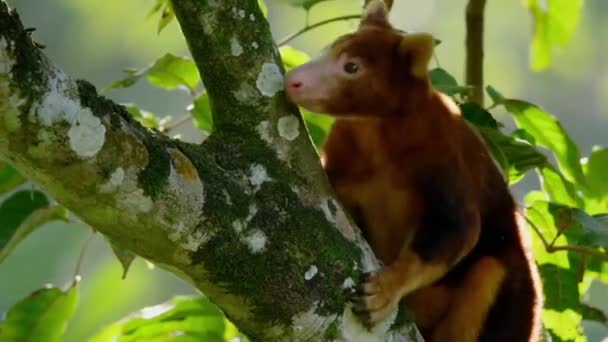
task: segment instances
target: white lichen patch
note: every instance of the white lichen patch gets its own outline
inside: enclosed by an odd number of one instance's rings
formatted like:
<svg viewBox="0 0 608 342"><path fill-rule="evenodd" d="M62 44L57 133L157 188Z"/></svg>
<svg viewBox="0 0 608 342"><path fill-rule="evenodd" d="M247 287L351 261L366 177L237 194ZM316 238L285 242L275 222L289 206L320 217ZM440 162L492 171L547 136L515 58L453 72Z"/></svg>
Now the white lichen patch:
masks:
<svg viewBox="0 0 608 342"><path fill-rule="evenodd" d="M267 173L266 169L263 165L259 164L254 164L250 166L250 172L249 181L252 186L254 186L254 191L258 191L261 187L261 185L272 180Z"/></svg>
<svg viewBox="0 0 608 342"><path fill-rule="evenodd" d="M232 199L230 195L227 190L223 189L222 192L223 195L225 200L226 204L231 206L232 205L233 205Z"/></svg>
<svg viewBox="0 0 608 342"><path fill-rule="evenodd" d="M299 136L299 129L300 123L297 117L293 115L290 115L282 117L278 120L277 126L278 130L280 136L287 140L292 141Z"/></svg>
<svg viewBox="0 0 608 342"><path fill-rule="evenodd" d="M247 83L244 82L240 84L239 89L233 92L233 94L236 100L240 102L250 102L257 101L260 97L259 93L256 89L256 88L251 85Z"/></svg>
<svg viewBox="0 0 608 342"><path fill-rule="evenodd" d="M48 90L38 107L37 111L37 117L40 123L47 126L63 121L67 122L71 125L75 122L80 112L83 108L73 97L76 92L75 86L69 78L59 70L55 70L50 73L48 84Z"/></svg>
<svg viewBox="0 0 608 342"><path fill-rule="evenodd" d="M274 96L278 92L284 89L283 78L280 69L275 63L264 63L260 72L257 77L256 84L257 88L263 96L270 97Z"/></svg>
<svg viewBox="0 0 608 342"><path fill-rule="evenodd" d="M69 142L71 148L80 158L89 158L95 156L102 148L105 142L105 136L106 128L96 116L87 108L83 108L72 125L68 132Z"/></svg>
<svg viewBox="0 0 608 342"><path fill-rule="evenodd" d="M255 203L253 203L249 205L248 216L243 220L236 220L232 222L232 227L234 231L238 234L242 233L248 226L258 212L258 209Z"/></svg>
<svg viewBox="0 0 608 342"><path fill-rule="evenodd" d="M244 9L243 11L242 9L238 11L238 16L242 19L246 17L246 13Z"/></svg>
<svg viewBox="0 0 608 342"><path fill-rule="evenodd" d="M267 243L268 243L266 234L259 229L255 229L242 237L242 242L246 244L252 254L259 254L265 251Z"/></svg>
<svg viewBox="0 0 608 342"><path fill-rule="evenodd" d="M336 222L336 215L335 213L339 205L338 204L335 200L328 198L325 197L321 199L321 201L320 208L324 215L327 221L334 223ZM330 204L333 208L333 212L330 208Z"/></svg>
<svg viewBox="0 0 608 342"><path fill-rule="evenodd" d="M350 289L354 287L355 285L355 283L353 279L349 277L345 279L342 285L342 288L345 289Z"/></svg>
<svg viewBox="0 0 608 342"><path fill-rule="evenodd" d="M187 233L187 229L186 225L182 222L179 222L173 226L171 233L168 236L171 241L176 242L178 241Z"/></svg>
<svg viewBox="0 0 608 342"><path fill-rule="evenodd" d="M314 265L311 265L309 269L305 272L304 277L306 281L310 280L316 276L318 272L318 268Z"/></svg>
<svg viewBox="0 0 608 342"><path fill-rule="evenodd" d="M249 18L250 20L250 21L254 22L256 19L254 14L250 14Z"/></svg>
<svg viewBox="0 0 608 342"><path fill-rule="evenodd" d="M259 44L256 42L252 42L251 45L253 48L257 50L259 48Z"/></svg>
<svg viewBox="0 0 608 342"><path fill-rule="evenodd" d="M239 42L236 37L233 36L230 40L230 44L231 52L232 56L236 57L240 56L243 52L243 48Z"/></svg>
<svg viewBox="0 0 608 342"><path fill-rule="evenodd" d="M159 200L159 210L154 214L159 222L175 222L177 217L179 220L179 225L163 224L170 227L167 233L172 240L181 241L180 246L189 251L195 250L210 239L212 235L196 229L202 216L205 199L204 185L198 174L198 172L189 158L180 151L172 148L167 150L171 157L171 162L168 183Z"/></svg>
<svg viewBox="0 0 608 342"><path fill-rule="evenodd" d="M322 340L322 336L316 335L325 331L336 319L336 315L322 316L316 313L319 303L314 301L309 310L298 314L292 317L292 326L294 330L294 341L313 341Z"/></svg>
<svg viewBox="0 0 608 342"><path fill-rule="evenodd" d="M9 46L8 42L2 37L0 37L0 74L5 73L3 74L9 73L14 63L13 59L8 55Z"/></svg>
<svg viewBox="0 0 608 342"><path fill-rule="evenodd" d="M239 220L234 220L231 225L236 234L240 234L243 232L244 228L244 226L243 221Z"/></svg>
<svg viewBox="0 0 608 342"><path fill-rule="evenodd" d="M200 247L201 246L210 240L211 236L200 231L196 231L188 236L186 242L181 245L181 246L185 249L192 252L196 252Z"/></svg>
<svg viewBox="0 0 608 342"><path fill-rule="evenodd" d="M397 310L394 310L389 317L373 326L370 330L362 324L359 318L354 315L351 309L351 305L347 305L343 314L339 328L341 339L345 341L370 342L378 342L385 341L385 337L389 334L389 330L392 325L393 324L397 314Z"/></svg>
<svg viewBox="0 0 608 342"><path fill-rule="evenodd" d="M270 132L270 123L265 120L261 122L256 126L256 129L262 140L269 144L272 144L273 140L273 139Z"/></svg>
<svg viewBox="0 0 608 342"><path fill-rule="evenodd" d="M99 186L99 192L106 194L112 193L118 190L118 189L122 184L124 180L125 172L122 167L118 167L110 176L107 182Z"/></svg>
<svg viewBox="0 0 608 342"><path fill-rule="evenodd" d="M154 204L151 198L145 195L142 189L136 189L135 191L129 192L122 192L117 195L117 201L120 205L128 210L134 210L138 212L145 213L149 213L152 209Z"/></svg>
<svg viewBox="0 0 608 342"><path fill-rule="evenodd" d="M200 19L201 24L202 22L202 27L204 32L209 35L214 33L216 30L218 25L217 23L217 19L214 11L205 11L201 14Z"/></svg>

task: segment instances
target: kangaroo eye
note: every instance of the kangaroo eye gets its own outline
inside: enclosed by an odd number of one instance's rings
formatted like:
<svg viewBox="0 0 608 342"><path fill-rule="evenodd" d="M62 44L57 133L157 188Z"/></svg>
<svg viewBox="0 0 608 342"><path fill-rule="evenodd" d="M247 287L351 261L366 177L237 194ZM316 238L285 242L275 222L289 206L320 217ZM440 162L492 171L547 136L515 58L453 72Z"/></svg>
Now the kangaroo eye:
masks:
<svg viewBox="0 0 608 342"><path fill-rule="evenodd" d="M344 66L344 71L349 74L354 74L358 72L359 70L359 66L356 64L352 62L347 62Z"/></svg>

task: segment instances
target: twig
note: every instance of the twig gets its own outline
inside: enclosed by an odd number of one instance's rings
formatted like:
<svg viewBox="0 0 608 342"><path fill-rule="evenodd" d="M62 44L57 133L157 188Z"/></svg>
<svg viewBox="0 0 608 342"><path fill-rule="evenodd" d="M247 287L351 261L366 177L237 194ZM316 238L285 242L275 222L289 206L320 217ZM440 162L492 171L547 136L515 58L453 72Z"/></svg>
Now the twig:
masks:
<svg viewBox="0 0 608 342"><path fill-rule="evenodd" d="M484 12L486 0L469 0L466 10L466 76L466 84L473 87L472 92L471 100L483 107L484 97L483 63L484 55L483 39L484 35Z"/></svg>
<svg viewBox="0 0 608 342"><path fill-rule="evenodd" d="M362 18L360 14L356 14L354 15L347 15L324 20L314 24L305 26L305 27L285 37L277 43L278 46L282 46L288 43L292 40L309 31L318 27L335 22L349 20L358 19Z"/></svg>
<svg viewBox="0 0 608 342"><path fill-rule="evenodd" d="M168 132L178 127L187 122L189 122L187 121L193 117L190 114L186 114L172 122L164 128Z"/></svg>
<svg viewBox="0 0 608 342"><path fill-rule="evenodd" d="M541 240L547 252L552 253L560 251L566 251L578 253L584 256L591 256L596 257L603 260L608 260L608 255L594 249L582 246L573 246L569 245L563 246L554 246L548 243L544 236L542 234L540 230L528 217L524 215L526 220L537 234Z"/></svg>

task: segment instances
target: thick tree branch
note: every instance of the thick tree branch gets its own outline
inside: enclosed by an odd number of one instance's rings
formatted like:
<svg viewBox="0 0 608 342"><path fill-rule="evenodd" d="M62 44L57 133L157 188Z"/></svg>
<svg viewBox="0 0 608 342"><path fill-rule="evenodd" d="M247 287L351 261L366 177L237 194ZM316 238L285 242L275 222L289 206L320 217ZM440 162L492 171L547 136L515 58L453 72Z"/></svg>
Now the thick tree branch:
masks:
<svg viewBox="0 0 608 342"><path fill-rule="evenodd" d="M282 65L268 28L255 0L226 1L174 0L173 7L210 95L216 127L213 134L200 146L179 142L142 127L123 108L98 95L93 86L84 81L73 81L47 59L34 44L15 13L10 13L5 2L0 2L0 156L92 226L125 247L184 278L206 294L247 334L255 340L384 340L405 341L417 335L412 326L399 324L391 329L392 319L369 332L362 327L350 312L345 288L351 287L361 273L378 267L371 251L335 200L297 110L282 95Z"/></svg>
<svg viewBox="0 0 608 342"><path fill-rule="evenodd" d="M484 49L483 43L484 39L484 13L486 0L469 0L466 10L466 70L465 72L466 84L472 87L471 101L483 106L484 98L484 84L483 71Z"/></svg>

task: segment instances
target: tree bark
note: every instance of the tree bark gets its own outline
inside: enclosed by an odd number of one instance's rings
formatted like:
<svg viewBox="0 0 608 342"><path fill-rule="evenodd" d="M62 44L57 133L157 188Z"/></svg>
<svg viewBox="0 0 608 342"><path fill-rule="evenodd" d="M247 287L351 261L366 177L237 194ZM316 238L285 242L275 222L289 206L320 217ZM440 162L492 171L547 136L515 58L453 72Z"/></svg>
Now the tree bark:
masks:
<svg viewBox="0 0 608 342"><path fill-rule="evenodd" d="M347 293L363 272L379 268L370 249L335 199L297 108L287 102L282 91L283 67L267 23L254 0L173 0L173 7L209 94L214 115L214 132L202 145L194 145L174 140L141 126L120 106L98 95L93 85L81 80L73 81L48 60L23 28L18 16L4 1L0 3L0 156L90 225L132 251L187 280L218 305L239 328L253 340L282 340L407 341L421 339L414 326L395 316L368 332L351 313ZM240 44L242 53L235 53L234 44Z"/></svg>

